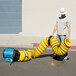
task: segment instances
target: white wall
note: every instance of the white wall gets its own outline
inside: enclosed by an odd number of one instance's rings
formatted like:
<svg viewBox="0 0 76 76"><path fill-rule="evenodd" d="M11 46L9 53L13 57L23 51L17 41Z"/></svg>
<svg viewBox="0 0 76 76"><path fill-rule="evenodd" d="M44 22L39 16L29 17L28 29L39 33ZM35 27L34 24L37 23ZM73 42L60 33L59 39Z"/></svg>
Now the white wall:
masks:
<svg viewBox="0 0 76 76"><path fill-rule="evenodd" d="M71 20L71 30L72 28L71 33L71 39L76 39L76 20L75 22L76 18L75 19L76 11L75 9L76 5L76 0L22 0L22 33L26 36L30 36L37 37L35 36L41 37L45 37L50 35L56 22L56 20L59 15L58 13L60 8L62 7L66 8L68 12L67 17L68 15Z"/></svg>

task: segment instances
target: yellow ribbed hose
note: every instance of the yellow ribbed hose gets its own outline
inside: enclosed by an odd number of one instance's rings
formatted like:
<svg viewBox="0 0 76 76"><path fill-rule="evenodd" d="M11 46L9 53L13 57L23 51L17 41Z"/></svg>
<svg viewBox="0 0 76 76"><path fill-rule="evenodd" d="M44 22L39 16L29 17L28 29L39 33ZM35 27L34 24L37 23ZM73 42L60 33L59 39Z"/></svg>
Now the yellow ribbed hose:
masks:
<svg viewBox="0 0 76 76"><path fill-rule="evenodd" d="M52 36L53 37L50 37L50 41L49 38L49 37L45 38L39 45L36 49L33 50L29 49L26 51L27 50L22 51L24 50L20 51L19 50L20 56L20 57L18 61L27 61L31 59L31 58L35 58L38 57L46 50L49 45L50 44L51 45L53 50L55 54L59 55L63 55L66 54L66 53L71 46L72 45L71 41L66 38L65 39L61 44L60 46L60 44L56 38ZM50 43L48 43L48 39L49 40Z"/></svg>
<svg viewBox="0 0 76 76"><path fill-rule="evenodd" d="M32 50L29 49L26 51L27 50L19 51L20 55L20 57L18 61L26 61L30 60L31 57L35 58L39 56L46 50L49 45L48 46L48 41L49 37L48 37L44 39L39 45L36 49Z"/></svg>
<svg viewBox="0 0 76 76"><path fill-rule="evenodd" d="M51 45L53 50L55 54L59 55L63 55L67 53L65 52L68 52L69 49L72 45L71 41L69 39L65 38L61 44L62 45L57 44L60 42L56 42L59 40L55 39L52 39L50 43L50 45ZM54 37L53 36L53 38L54 38Z"/></svg>
<svg viewBox="0 0 76 76"><path fill-rule="evenodd" d="M39 45L35 50L34 48L34 53L32 57L36 58L37 57L41 55L47 48L49 45L48 46L48 41L49 37L48 37L44 39Z"/></svg>
<svg viewBox="0 0 76 76"><path fill-rule="evenodd" d="M18 52L20 53L20 57L18 61L27 61L31 59L31 57L32 51L31 53L29 49L29 51L23 50Z"/></svg>

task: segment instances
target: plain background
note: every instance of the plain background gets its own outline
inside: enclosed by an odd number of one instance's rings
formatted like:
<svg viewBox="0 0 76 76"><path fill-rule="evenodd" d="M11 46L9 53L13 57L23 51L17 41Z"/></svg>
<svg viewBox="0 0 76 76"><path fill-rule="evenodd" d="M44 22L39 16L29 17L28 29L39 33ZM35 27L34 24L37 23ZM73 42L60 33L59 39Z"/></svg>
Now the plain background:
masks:
<svg viewBox="0 0 76 76"><path fill-rule="evenodd" d="M76 0L22 0L22 33L24 36L37 37L45 37L49 36L52 32L55 25L56 21L59 16L59 12L60 8L64 8L66 9L68 13L67 14L68 17L71 21L71 39L74 40L76 39L76 33L75 35L76 31L76 24L75 26L76 20L75 22L76 18L75 20L76 8Z"/></svg>

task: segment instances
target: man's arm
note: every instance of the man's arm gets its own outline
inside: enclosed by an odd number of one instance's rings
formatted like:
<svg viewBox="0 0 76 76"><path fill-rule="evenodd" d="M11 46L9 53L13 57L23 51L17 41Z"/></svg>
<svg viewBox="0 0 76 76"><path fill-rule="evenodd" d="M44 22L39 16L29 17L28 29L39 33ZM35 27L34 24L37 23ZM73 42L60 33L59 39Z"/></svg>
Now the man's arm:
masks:
<svg viewBox="0 0 76 76"><path fill-rule="evenodd" d="M53 31L51 35L55 35L54 34L57 30L58 25L56 24L54 27Z"/></svg>
<svg viewBox="0 0 76 76"><path fill-rule="evenodd" d="M71 26L69 24L67 27L68 31L67 37L69 40L71 31Z"/></svg>

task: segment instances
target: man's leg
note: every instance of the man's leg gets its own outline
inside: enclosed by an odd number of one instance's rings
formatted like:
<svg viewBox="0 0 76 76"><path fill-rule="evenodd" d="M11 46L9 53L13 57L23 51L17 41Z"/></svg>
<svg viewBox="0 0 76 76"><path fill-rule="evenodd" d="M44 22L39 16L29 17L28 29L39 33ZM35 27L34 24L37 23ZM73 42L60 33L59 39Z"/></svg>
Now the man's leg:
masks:
<svg viewBox="0 0 76 76"><path fill-rule="evenodd" d="M60 35L56 35L58 36L56 37L60 44L61 44L61 39Z"/></svg>

